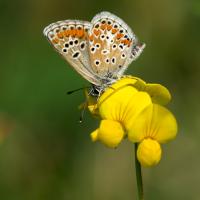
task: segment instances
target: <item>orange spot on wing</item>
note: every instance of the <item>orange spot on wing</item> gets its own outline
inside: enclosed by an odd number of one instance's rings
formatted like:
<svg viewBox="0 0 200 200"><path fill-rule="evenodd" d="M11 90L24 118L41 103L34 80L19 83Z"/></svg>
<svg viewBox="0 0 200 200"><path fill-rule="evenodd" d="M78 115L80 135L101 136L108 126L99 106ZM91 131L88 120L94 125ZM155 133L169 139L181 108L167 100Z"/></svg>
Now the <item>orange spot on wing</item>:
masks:
<svg viewBox="0 0 200 200"><path fill-rule="evenodd" d="M72 34L72 30L68 30L68 36L71 36Z"/></svg>
<svg viewBox="0 0 200 200"><path fill-rule="evenodd" d="M126 40L123 40L120 42L126 45L130 46L131 42L130 40L124 39Z"/></svg>
<svg viewBox="0 0 200 200"><path fill-rule="evenodd" d="M130 39L128 42L128 47L131 45L132 41Z"/></svg>
<svg viewBox="0 0 200 200"><path fill-rule="evenodd" d="M64 36L67 37L69 36L69 30L65 30L63 33Z"/></svg>
<svg viewBox="0 0 200 200"><path fill-rule="evenodd" d="M118 39L119 39L124 36L123 34L119 33L118 33L116 37Z"/></svg>
<svg viewBox="0 0 200 200"><path fill-rule="evenodd" d="M103 24L99 27L103 30L105 30L106 26L106 24Z"/></svg>
<svg viewBox="0 0 200 200"><path fill-rule="evenodd" d="M94 29L93 31L96 36L98 36L100 34L100 30Z"/></svg>
<svg viewBox="0 0 200 200"><path fill-rule="evenodd" d="M112 26L111 25L107 25L107 29L109 32L112 28Z"/></svg>
<svg viewBox="0 0 200 200"><path fill-rule="evenodd" d="M112 29L111 33L112 31L112 34L114 34L119 30L115 29Z"/></svg>
<svg viewBox="0 0 200 200"><path fill-rule="evenodd" d="M59 39L58 38L54 38L52 41L53 44L57 44L59 41Z"/></svg>
<svg viewBox="0 0 200 200"><path fill-rule="evenodd" d="M61 39L63 38L63 32L59 32L58 34L57 32L57 37Z"/></svg>
<svg viewBox="0 0 200 200"><path fill-rule="evenodd" d="M79 29L81 30L77 30L76 34L78 35L76 36L82 38L84 35L85 34L83 29Z"/></svg>
<svg viewBox="0 0 200 200"><path fill-rule="evenodd" d="M93 41L94 40L94 36L92 35L90 35L89 38L90 41Z"/></svg>
<svg viewBox="0 0 200 200"><path fill-rule="evenodd" d="M72 30L71 31L71 35L72 37L76 36L77 31L78 30L74 29Z"/></svg>
<svg viewBox="0 0 200 200"><path fill-rule="evenodd" d="M73 36L71 37L75 36L76 32L74 29L72 30L68 30L68 34L67 32L68 36Z"/></svg>

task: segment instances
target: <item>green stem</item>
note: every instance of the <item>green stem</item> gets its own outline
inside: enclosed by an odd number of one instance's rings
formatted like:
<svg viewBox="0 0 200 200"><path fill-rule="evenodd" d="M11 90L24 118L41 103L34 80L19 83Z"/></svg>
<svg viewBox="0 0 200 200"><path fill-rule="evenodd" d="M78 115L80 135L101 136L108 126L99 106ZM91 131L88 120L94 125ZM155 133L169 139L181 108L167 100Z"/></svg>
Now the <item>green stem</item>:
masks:
<svg viewBox="0 0 200 200"><path fill-rule="evenodd" d="M135 166L136 174L137 184L138 196L139 200L144 200L144 196L143 187L142 177L141 166L137 158L137 151L138 145L139 144L135 143Z"/></svg>

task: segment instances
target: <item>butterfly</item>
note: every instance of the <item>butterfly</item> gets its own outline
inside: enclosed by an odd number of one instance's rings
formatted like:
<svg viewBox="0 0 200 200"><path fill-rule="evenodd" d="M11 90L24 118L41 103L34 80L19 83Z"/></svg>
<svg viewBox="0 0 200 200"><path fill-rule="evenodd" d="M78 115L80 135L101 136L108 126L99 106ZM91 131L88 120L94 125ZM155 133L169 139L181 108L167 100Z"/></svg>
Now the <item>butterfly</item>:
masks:
<svg viewBox="0 0 200 200"><path fill-rule="evenodd" d="M108 12L102 12L93 17L91 22L76 20L69 20L59 21L51 24L46 27L43 32L50 43L67 62L84 78L92 84L91 96L99 95L107 87L122 77L129 64L134 60L139 57L145 46L145 44L139 42L136 36L128 25L121 19L115 15Z"/></svg>

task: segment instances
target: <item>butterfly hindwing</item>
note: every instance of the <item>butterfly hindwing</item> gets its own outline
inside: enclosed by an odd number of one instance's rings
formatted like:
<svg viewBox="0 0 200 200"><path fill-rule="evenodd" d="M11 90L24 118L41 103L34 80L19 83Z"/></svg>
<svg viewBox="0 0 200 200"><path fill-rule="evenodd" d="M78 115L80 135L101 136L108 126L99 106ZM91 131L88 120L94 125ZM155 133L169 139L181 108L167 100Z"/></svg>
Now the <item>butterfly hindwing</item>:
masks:
<svg viewBox="0 0 200 200"><path fill-rule="evenodd" d="M109 76L113 78L120 77L133 59L132 52L133 46L137 44L137 39L131 30L125 22L116 16L108 12L101 12L95 16L91 22L92 23L92 27L89 33L90 55L91 65L95 72L102 77Z"/></svg>
<svg viewBox="0 0 200 200"><path fill-rule="evenodd" d="M73 68L87 80L92 83L96 85L100 85L100 82L98 78L92 70L91 68L90 61L88 36L88 32L91 28L91 24L92 23L83 21L75 20L64 20L66 21L61 21L51 24L44 29L44 34L48 39L49 41L53 46L62 56L66 60L73 66Z"/></svg>

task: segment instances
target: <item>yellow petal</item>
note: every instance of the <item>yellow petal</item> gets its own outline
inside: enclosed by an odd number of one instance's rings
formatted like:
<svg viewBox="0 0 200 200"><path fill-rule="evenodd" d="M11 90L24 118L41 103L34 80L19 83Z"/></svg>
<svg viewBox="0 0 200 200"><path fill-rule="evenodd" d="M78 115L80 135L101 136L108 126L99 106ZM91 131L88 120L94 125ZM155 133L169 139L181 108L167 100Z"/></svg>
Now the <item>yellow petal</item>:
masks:
<svg viewBox="0 0 200 200"><path fill-rule="evenodd" d="M148 93L151 97L152 98L152 102L155 103L163 105L166 105L171 99L171 95L168 89L160 84L148 83L147 83L141 79L137 77L129 76L127 77L137 80L134 84L133 86L138 90L140 91L144 91Z"/></svg>
<svg viewBox="0 0 200 200"><path fill-rule="evenodd" d="M115 90L109 89L103 94L98 102L99 111L100 115L103 119L108 119L117 121L121 122L124 126L126 130L129 130L133 122L135 117L146 107L150 104L152 103L151 100L150 96L145 92L138 92L133 85L134 81L138 81L142 82L143 81L132 78L123 78L123 79L119 81L111 86L111 87L116 89Z"/></svg>
<svg viewBox="0 0 200 200"><path fill-rule="evenodd" d="M98 139L98 135L99 129L97 129L91 133L90 136L93 142L96 142Z"/></svg>
<svg viewBox="0 0 200 200"><path fill-rule="evenodd" d="M118 122L110 120L102 120L100 124L100 125L99 129L96 129L95 131L91 133L91 137L93 141L97 141L98 140L100 141L108 147L113 148L117 147L122 140L125 134L125 133L121 124Z"/></svg>
<svg viewBox="0 0 200 200"><path fill-rule="evenodd" d="M134 85L135 88L140 91L145 91L146 83L145 81L137 77L130 76L133 77L131 78L137 80Z"/></svg>
<svg viewBox="0 0 200 200"><path fill-rule="evenodd" d="M150 139L144 139L139 145L137 151L137 158L142 166L145 167L150 167L155 165L158 164L161 158L162 151L160 145L157 141Z"/></svg>
<svg viewBox="0 0 200 200"><path fill-rule="evenodd" d="M152 104L147 107L137 116L128 133L128 138L133 142L139 142L143 140L145 138L151 138L161 143L164 143L175 138L177 133L177 125L176 120L172 113L167 109L164 107L157 104Z"/></svg>
<svg viewBox="0 0 200 200"><path fill-rule="evenodd" d="M139 113L140 113L148 106L152 104L150 96L145 92L137 92L137 93L133 95L130 99L128 103L124 104L124 102L121 103L123 110L121 113L121 121L128 132L131 127L135 120L135 119Z"/></svg>
<svg viewBox="0 0 200 200"><path fill-rule="evenodd" d="M100 99L100 104L98 101L99 111L99 112L102 118L105 119L109 119L119 121L121 121L123 117L123 113L126 108L126 107L133 98L134 95L138 92L134 87L130 86L127 86L115 91L114 91L106 98L102 101ZM107 94L107 91L106 92Z"/></svg>
<svg viewBox="0 0 200 200"><path fill-rule="evenodd" d="M115 120L121 122L124 126L126 130L129 130L133 123L136 116L146 107L150 104L152 103L151 100L150 96L145 92L138 92L135 88L128 86L122 89L121 89L116 92L106 100L99 106L99 112L102 118L104 119L108 119Z"/></svg>
<svg viewBox="0 0 200 200"><path fill-rule="evenodd" d="M128 87L133 87L133 86L137 80L132 78L128 78L130 77L126 78L126 77L124 78L123 78L119 80L107 88L105 92L103 93L98 101L99 106L103 101L104 101L109 98L109 97L125 87L130 86Z"/></svg>
<svg viewBox="0 0 200 200"><path fill-rule="evenodd" d="M155 103L159 104L164 105L168 104L171 99L171 95L167 88L159 84L146 84L145 91L151 96L153 104L154 103Z"/></svg>

